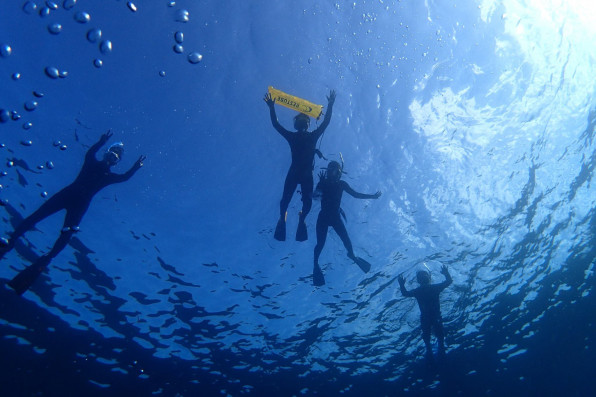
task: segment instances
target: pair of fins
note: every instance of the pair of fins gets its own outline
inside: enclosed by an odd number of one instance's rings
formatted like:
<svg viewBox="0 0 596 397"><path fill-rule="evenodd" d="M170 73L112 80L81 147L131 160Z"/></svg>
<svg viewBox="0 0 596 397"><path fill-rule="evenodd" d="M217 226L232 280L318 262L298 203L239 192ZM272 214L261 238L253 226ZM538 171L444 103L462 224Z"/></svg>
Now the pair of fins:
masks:
<svg viewBox="0 0 596 397"><path fill-rule="evenodd" d="M284 217L280 217L277 224L275 229L274 238L279 241L286 241L286 225L287 211ZM308 238L307 229L304 220L300 218L296 234L296 241L301 241L299 242L306 241Z"/></svg>
<svg viewBox="0 0 596 397"><path fill-rule="evenodd" d="M319 266L320 265L315 265L313 269L313 286L321 286L325 285L325 281L324 276ZM364 273L368 273L371 268L371 264L362 258L358 257L352 257L353 261L357 264Z"/></svg>

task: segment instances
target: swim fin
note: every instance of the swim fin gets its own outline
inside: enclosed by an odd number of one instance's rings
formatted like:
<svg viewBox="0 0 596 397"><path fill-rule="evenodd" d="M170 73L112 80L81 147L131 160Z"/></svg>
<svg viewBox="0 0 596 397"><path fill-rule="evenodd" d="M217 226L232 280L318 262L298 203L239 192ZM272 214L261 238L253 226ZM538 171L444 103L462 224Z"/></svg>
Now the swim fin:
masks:
<svg viewBox="0 0 596 397"><path fill-rule="evenodd" d="M359 257L354 257L354 261L361 269L364 273L368 273L369 272L371 268L371 264L369 263L365 260Z"/></svg>
<svg viewBox="0 0 596 397"><path fill-rule="evenodd" d="M299 242L305 241L308 239L307 228L305 223L303 219L300 219L298 225L296 235L296 241L301 241Z"/></svg>
<svg viewBox="0 0 596 397"><path fill-rule="evenodd" d="M319 266L315 265L313 269L313 285L316 286L321 286L325 285L325 281L324 276Z"/></svg>
<svg viewBox="0 0 596 397"><path fill-rule="evenodd" d="M49 259L43 257L31 265L26 268L15 276L8 284L10 287L14 289L17 294L22 295L35 281L38 277L45 269L49 263Z"/></svg>
<svg viewBox="0 0 596 397"><path fill-rule="evenodd" d="M274 238L279 241L285 241L286 239L286 222L285 217L280 217L277 224L274 235Z"/></svg>

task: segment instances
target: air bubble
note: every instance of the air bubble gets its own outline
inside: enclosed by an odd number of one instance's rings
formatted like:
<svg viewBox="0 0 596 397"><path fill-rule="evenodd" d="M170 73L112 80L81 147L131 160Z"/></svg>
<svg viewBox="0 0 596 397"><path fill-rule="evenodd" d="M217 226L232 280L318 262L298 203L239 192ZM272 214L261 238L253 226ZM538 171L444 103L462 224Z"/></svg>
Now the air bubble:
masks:
<svg viewBox="0 0 596 397"><path fill-rule="evenodd" d="M93 28L95 29L90 29L87 33L87 40L93 43L97 42L102 37L102 33L100 29L98 28Z"/></svg>
<svg viewBox="0 0 596 397"><path fill-rule="evenodd" d="M133 12L136 12L137 10L137 8L135 4L129 1L128 3L127 1L127 5L129 9Z"/></svg>
<svg viewBox="0 0 596 397"><path fill-rule="evenodd" d="M25 110L30 111L32 111L36 109L39 103L33 100L29 100L31 101L27 101L24 105Z"/></svg>
<svg viewBox="0 0 596 397"><path fill-rule="evenodd" d="M0 109L0 123L5 123L10 120L11 116L11 112L5 109Z"/></svg>
<svg viewBox="0 0 596 397"><path fill-rule="evenodd" d="M60 150L65 151L67 149L67 145L66 144L62 144L60 147Z"/></svg>
<svg viewBox="0 0 596 397"><path fill-rule="evenodd" d="M46 163L46 167L49 169L54 169L54 165L52 161L47 161Z"/></svg>
<svg viewBox="0 0 596 397"><path fill-rule="evenodd" d="M49 16L50 12L51 12L50 8L46 7L44 7L40 9L39 14L42 18L45 17Z"/></svg>
<svg viewBox="0 0 596 397"><path fill-rule="evenodd" d="M174 7L176 4L176 2L174 1L170 1L168 5L170 7Z"/></svg>
<svg viewBox="0 0 596 397"><path fill-rule="evenodd" d="M60 77L60 73L58 69L55 67L46 67L45 70L46 75L51 78L54 79Z"/></svg>
<svg viewBox="0 0 596 397"><path fill-rule="evenodd" d="M100 59L96 58L93 62L94 66L97 68L101 68L103 65L103 61Z"/></svg>
<svg viewBox="0 0 596 397"><path fill-rule="evenodd" d="M105 40L100 43L100 49L101 53L106 54L111 52L113 47L112 44L112 42L108 40Z"/></svg>
<svg viewBox="0 0 596 397"><path fill-rule="evenodd" d="M14 162L12 161L7 161L6 165L10 168L14 166Z"/></svg>
<svg viewBox="0 0 596 397"><path fill-rule="evenodd" d="M33 2L31 1L27 1L23 6L23 11L28 14L34 14L37 9L37 5Z"/></svg>
<svg viewBox="0 0 596 397"><path fill-rule="evenodd" d="M21 116L17 111L13 110L11 113L11 117L13 121L17 121L20 120Z"/></svg>
<svg viewBox="0 0 596 397"><path fill-rule="evenodd" d="M202 55L197 52L193 52L188 55L188 61L193 64L196 64L202 61Z"/></svg>
<svg viewBox="0 0 596 397"><path fill-rule="evenodd" d="M59 72L59 76L60 78L64 78L68 77L68 71L61 71Z"/></svg>
<svg viewBox="0 0 596 397"><path fill-rule="evenodd" d="M46 198L48 195L49 194L45 191L42 191L44 192L40 192L42 193L40 194L42 198Z"/></svg>
<svg viewBox="0 0 596 397"><path fill-rule="evenodd" d="M38 98L40 98L44 97L44 94L38 91L33 91L33 95Z"/></svg>
<svg viewBox="0 0 596 397"><path fill-rule="evenodd" d="M84 24L89 22L91 18L89 14L86 12L78 11L74 16L75 21Z"/></svg>
<svg viewBox="0 0 596 397"><path fill-rule="evenodd" d="M53 10L56 10L60 7L54 2L50 1L46 1L46 3L47 7Z"/></svg>
<svg viewBox="0 0 596 397"><path fill-rule="evenodd" d="M0 45L0 56L5 58L11 55L12 51L12 48L7 44L4 44Z"/></svg>
<svg viewBox="0 0 596 397"><path fill-rule="evenodd" d="M53 146L56 147L60 146L62 144L61 141L58 140L53 142Z"/></svg>
<svg viewBox="0 0 596 397"><path fill-rule="evenodd" d="M48 25L48 31L52 34L56 35L60 33L62 30L62 25L58 23L56 23Z"/></svg>
<svg viewBox="0 0 596 397"><path fill-rule="evenodd" d="M20 73L16 72L17 73L13 73L11 77L12 77L12 79L16 81L20 79L22 77Z"/></svg>
<svg viewBox="0 0 596 397"><path fill-rule="evenodd" d="M177 31L174 36L175 40L178 44L182 44L184 39L184 35L183 32Z"/></svg>
<svg viewBox="0 0 596 397"><path fill-rule="evenodd" d="M69 10L73 8L76 5L77 1L78 0L64 0L63 4L63 8L67 10Z"/></svg>
<svg viewBox="0 0 596 397"><path fill-rule="evenodd" d="M41 170L45 169L45 167L42 163L42 165L38 165L37 168L37 169Z"/></svg>
<svg viewBox="0 0 596 397"><path fill-rule="evenodd" d="M183 46L179 44L177 44L173 46L174 53L175 52L179 54L183 52L184 50Z"/></svg>
<svg viewBox="0 0 596 397"><path fill-rule="evenodd" d="M166 76L166 72L163 70L162 69L159 73L159 74L161 77L165 77Z"/></svg>
<svg viewBox="0 0 596 397"><path fill-rule="evenodd" d="M34 143L30 140L25 140L27 141L21 141L21 145L26 146L32 146L33 144Z"/></svg>
<svg viewBox="0 0 596 397"><path fill-rule="evenodd" d="M187 10L181 9L176 13L176 21L185 23L189 21L189 13Z"/></svg>
<svg viewBox="0 0 596 397"><path fill-rule="evenodd" d="M24 130L28 130L32 128L33 127L33 123L31 122L27 122L25 123L24 123L22 127Z"/></svg>

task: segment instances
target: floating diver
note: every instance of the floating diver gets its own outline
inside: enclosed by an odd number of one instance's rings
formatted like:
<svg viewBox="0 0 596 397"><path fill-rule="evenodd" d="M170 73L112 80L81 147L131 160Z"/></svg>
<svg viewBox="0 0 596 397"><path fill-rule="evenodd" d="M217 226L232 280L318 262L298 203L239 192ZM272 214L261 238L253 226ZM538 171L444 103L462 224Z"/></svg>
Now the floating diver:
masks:
<svg viewBox="0 0 596 397"><path fill-rule="evenodd" d="M314 156L316 152L316 146L317 142L329 124L336 95L335 91L331 90L328 98L328 107L323 121L319 127L311 132L307 132L310 125L310 117L304 113L300 113L294 117L294 127L297 132L288 131L279 124L274 107L275 101L269 92L263 97L269 107L271 120L274 127L289 143L291 150L292 161L285 180L283 193L280 203L280 216L275 231L274 238L280 241L286 241L286 227L287 209L298 184L301 184L302 204L302 209L299 215L299 221L296 236L296 241L304 241L308 239L305 219L312 206L313 180Z"/></svg>
<svg viewBox="0 0 596 397"><path fill-rule="evenodd" d="M381 195L380 190L373 194L367 194L359 193L352 189L347 182L340 179L343 172L342 165L336 161L330 161L325 172L321 171L319 175L320 180L315 191L315 199L321 198L321 210L318 217L316 227L317 243L314 250L313 284L316 286L321 286L325 284L324 277L319 265L318 260L326 241L328 229L331 226L339 236L348 252L348 257L354 261L365 273L369 271L371 267L370 263L359 257L355 256L352 245L345 226L341 218L343 216L345 220L345 214L340 207L342 195L344 191L356 198L363 199L378 199Z"/></svg>
<svg viewBox="0 0 596 397"><path fill-rule="evenodd" d="M118 163L123 155L124 147L122 142L112 144L105 152L102 160L97 160L96 155L100 148L106 144L113 133L109 131L100 137L99 141L92 145L86 153L83 165L76 179L69 185L51 197L29 216L23 220L13 232L9 240L3 239L4 244L0 248L0 259L13 248L18 238L31 229L40 221L61 210L67 210L60 236L55 242L51 250L18 274L8 284L19 294L25 292L32 284L55 256L65 248L73 234L79 231L79 225L95 194L108 185L124 182L131 178L137 170L142 167L146 156L140 156L130 169L124 174L113 173L110 168Z"/></svg>
<svg viewBox="0 0 596 397"><path fill-rule="evenodd" d="M419 305L421 322L422 336L424 342L427 350L426 355L428 360L432 361L433 355L430 341L431 331L432 328L438 341L439 353L441 357L445 352L442 319L440 311L439 294L452 283L452 279L446 266L442 265L441 272L445 277L445 281L438 284L431 284L431 276L430 271L421 270L417 272L416 277L420 286L414 290L408 291L405 286L405 280L402 274L397 277L402 295L406 297L415 297Z"/></svg>

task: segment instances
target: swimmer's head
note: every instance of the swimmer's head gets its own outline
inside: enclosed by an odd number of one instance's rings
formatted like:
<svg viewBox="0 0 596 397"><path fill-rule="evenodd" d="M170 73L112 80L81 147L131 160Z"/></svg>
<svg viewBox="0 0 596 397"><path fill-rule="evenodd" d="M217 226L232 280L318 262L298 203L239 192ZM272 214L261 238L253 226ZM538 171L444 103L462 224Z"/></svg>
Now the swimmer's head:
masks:
<svg viewBox="0 0 596 397"><path fill-rule="evenodd" d="M342 167L339 162L335 161L330 161L327 167L327 178L333 180L339 180L341 177L342 171L343 173Z"/></svg>
<svg viewBox="0 0 596 397"><path fill-rule="evenodd" d="M104 160L111 166L116 165L121 159L123 155L124 151L124 144L121 142L116 142L109 147L106 151L104 155Z"/></svg>
<svg viewBox="0 0 596 397"><path fill-rule="evenodd" d="M307 131L310 125L310 117L304 113L300 113L294 117L294 128L298 131Z"/></svg>
<svg viewBox="0 0 596 397"><path fill-rule="evenodd" d="M431 279L431 275L429 271L425 270L419 270L416 274L416 276L417 280L420 285L426 285L430 284Z"/></svg>

